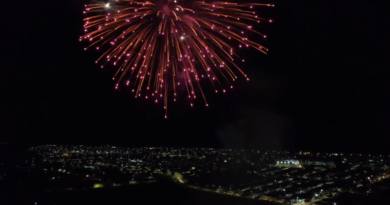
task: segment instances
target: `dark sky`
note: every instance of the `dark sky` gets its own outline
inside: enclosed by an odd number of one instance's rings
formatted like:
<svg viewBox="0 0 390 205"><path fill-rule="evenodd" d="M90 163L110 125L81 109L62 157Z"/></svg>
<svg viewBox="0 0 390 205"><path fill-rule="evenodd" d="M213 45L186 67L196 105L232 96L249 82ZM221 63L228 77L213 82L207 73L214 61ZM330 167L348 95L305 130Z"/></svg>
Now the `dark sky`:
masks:
<svg viewBox="0 0 390 205"><path fill-rule="evenodd" d="M136 99L127 90L115 91L111 71L100 69L94 62L100 53L95 51L85 52L78 38L82 33L82 14L83 2L79 0L57 1L40 0L7 6L6 17L1 20L6 25L2 32L2 48L1 118L1 138L10 142L39 143L111 143L129 146L160 145L164 146L217 147L242 148L347 151L386 151L389 143L389 111L387 107L389 101L388 64L384 59L388 55L385 38L387 25L380 21L385 16L362 3L343 5L338 1L275 1L276 7L269 9L275 23L261 28L268 37L264 44L271 50L267 57L259 53L243 53L247 63L244 69L251 76L251 81L237 84L232 92L222 95L209 95L210 107L196 106L192 109L187 106L170 106L169 120L164 120L164 111L152 103Z"/></svg>

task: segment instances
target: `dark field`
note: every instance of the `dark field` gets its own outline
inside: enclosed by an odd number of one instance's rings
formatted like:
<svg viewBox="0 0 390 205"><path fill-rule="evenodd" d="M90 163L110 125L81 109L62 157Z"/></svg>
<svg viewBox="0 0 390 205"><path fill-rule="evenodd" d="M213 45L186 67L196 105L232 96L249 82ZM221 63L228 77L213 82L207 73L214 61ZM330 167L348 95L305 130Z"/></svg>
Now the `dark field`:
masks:
<svg viewBox="0 0 390 205"><path fill-rule="evenodd" d="M175 184L168 182L158 182L156 183L121 186L117 187L101 188L78 191L66 191L51 193L40 194L32 192L24 193L18 192L6 196L0 197L2 204L28 204L33 205L36 201L38 205L66 205L81 204L85 205L106 204L136 204L155 205L159 204L174 205L206 205L210 204L241 205L264 205L272 203L217 194L194 190Z"/></svg>

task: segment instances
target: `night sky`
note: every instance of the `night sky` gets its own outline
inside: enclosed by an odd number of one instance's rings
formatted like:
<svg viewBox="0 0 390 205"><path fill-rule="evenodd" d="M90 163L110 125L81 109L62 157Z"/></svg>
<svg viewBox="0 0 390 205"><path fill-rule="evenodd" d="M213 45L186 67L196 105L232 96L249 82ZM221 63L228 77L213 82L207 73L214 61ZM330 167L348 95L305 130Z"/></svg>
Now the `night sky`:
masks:
<svg viewBox="0 0 390 205"><path fill-rule="evenodd" d="M381 22L381 15L362 3L343 5L329 1L273 1L277 5L266 14L274 19L274 23L265 25L260 28L267 36L266 41L258 40L271 50L267 56L257 52L242 53L247 63L241 66L252 79L248 82L238 82L233 90L228 93L208 96L210 107L197 105L193 108L183 104L169 107L169 119L165 121L162 107L141 99L136 99L127 89L115 90L111 70L103 70L94 63L102 52L82 50L85 45L77 40L83 33L82 11L84 3L79 0L57 1L39 0L7 6L5 13L7 17L1 19L5 26L2 30L1 94L1 121L0 140L9 142L34 143L114 144L128 146L173 146L274 149L334 151L359 151L363 152L386 151L389 144L389 78L386 71L389 67L384 58L389 52L385 48L386 24Z"/></svg>

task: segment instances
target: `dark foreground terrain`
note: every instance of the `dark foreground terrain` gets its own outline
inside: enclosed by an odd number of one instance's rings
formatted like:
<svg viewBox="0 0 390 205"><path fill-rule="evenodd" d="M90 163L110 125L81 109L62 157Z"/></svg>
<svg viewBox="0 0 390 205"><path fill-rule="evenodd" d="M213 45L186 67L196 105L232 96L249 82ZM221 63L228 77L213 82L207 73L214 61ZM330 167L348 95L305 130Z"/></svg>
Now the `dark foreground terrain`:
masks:
<svg viewBox="0 0 390 205"><path fill-rule="evenodd" d="M15 205L85 205L125 204L156 205L160 204L179 205L213 205L217 204L232 205L275 205L274 203L219 194L191 189L178 184L173 183L169 181L162 180L154 183L130 185L102 188L93 188L81 190L74 190L55 192L43 193L31 191L27 192L17 192L10 194L0 196L0 205L6 205L10 204ZM333 205L336 201L338 205L360 205L383 204L389 204L390 198L390 192L388 191L376 197L368 197L346 193L340 195L335 198L317 203L323 205Z"/></svg>
<svg viewBox="0 0 390 205"><path fill-rule="evenodd" d="M136 204L155 205L159 204L180 205L213 205L217 204L234 205L260 205L273 204L268 202L254 200L223 195L190 189L179 185L167 182L155 182L157 183L142 184L103 188L74 191L65 191L53 193L38 194L33 192L25 193L18 192L6 196L0 197L2 204L26 204L35 205L35 201L39 205L76 205L81 204L85 205L110 204Z"/></svg>

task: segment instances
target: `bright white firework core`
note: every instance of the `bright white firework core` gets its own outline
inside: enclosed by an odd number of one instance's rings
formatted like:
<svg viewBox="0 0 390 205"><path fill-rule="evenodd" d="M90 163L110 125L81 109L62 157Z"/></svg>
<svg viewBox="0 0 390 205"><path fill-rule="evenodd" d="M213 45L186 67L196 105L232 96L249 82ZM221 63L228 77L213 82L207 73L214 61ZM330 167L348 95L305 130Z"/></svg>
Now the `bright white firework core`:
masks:
<svg viewBox="0 0 390 205"><path fill-rule="evenodd" d="M104 6L107 8L111 5L108 3Z"/></svg>
<svg viewBox="0 0 390 205"><path fill-rule="evenodd" d="M184 38L184 36L181 36L180 39L183 40Z"/></svg>

